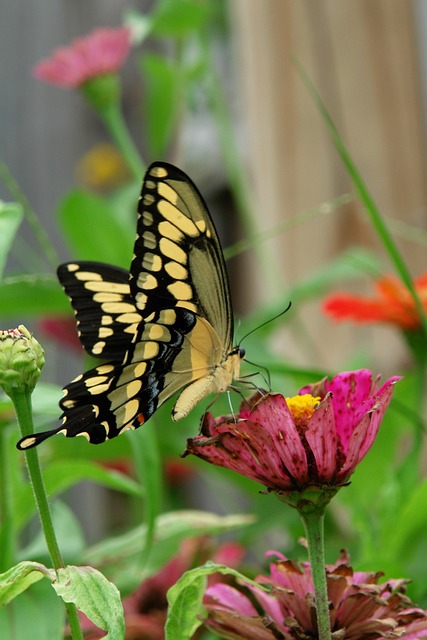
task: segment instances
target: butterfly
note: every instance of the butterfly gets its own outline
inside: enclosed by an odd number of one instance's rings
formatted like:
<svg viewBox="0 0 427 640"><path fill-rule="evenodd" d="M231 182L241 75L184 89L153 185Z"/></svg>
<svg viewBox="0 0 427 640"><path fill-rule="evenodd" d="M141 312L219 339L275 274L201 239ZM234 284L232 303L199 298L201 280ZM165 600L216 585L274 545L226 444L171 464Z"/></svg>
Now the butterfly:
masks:
<svg viewBox="0 0 427 640"><path fill-rule="evenodd" d="M98 444L144 424L167 399L180 392L171 413L174 421L185 417L195 405L212 392L225 392L238 377L244 349L233 346L233 318L229 285L223 254L216 230L204 200L194 183L184 172L168 163L156 162L149 167L144 179L138 206L137 232L130 272L114 266L96 262L70 262L58 266L58 277L74 308L80 342L89 354L104 362L77 377L64 388L64 395L60 402L62 424L57 428L22 438L16 446L22 450L35 446L56 433L63 433L66 437L85 436L90 443Z"/></svg>

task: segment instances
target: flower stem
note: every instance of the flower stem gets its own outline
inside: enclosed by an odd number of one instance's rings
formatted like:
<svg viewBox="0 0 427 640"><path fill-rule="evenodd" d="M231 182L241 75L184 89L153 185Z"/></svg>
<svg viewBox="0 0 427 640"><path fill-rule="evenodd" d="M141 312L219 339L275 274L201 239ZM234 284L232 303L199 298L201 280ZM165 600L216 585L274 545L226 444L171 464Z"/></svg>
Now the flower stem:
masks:
<svg viewBox="0 0 427 640"><path fill-rule="evenodd" d="M300 512L304 524L307 540L309 557L311 568L315 599L318 633L319 640L331 640L331 631L325 565L324 536L324 511L315 510L309 513Z"/></svg>
<svg viewBox="0 0 427 640"><path fill-rule="evenodd" d="M50 511L38 456L36 449L30 449L25 451L27 467L39 515L45 538L54 569L57 570L64 567L56 537ZM14 405L22 437L30 435L34 433L31 405L31 395L30 391L15 390L9 390L9 395ZM64 602L73 640L84 640L79 622L76 608L74 604Z"/></svg>
<svg viewBox="0 0 427 640"><path fill-rule="evenodd" d="M10 457L8 453L8 440L5 428L1 424L0 429L0 529L3 531L0 539L0 547L2 551L0 555L0 573L2 573L15 563L15 545L14 516L12 505L12 494L11 463Z"/></svg>
<svg viewBox="0 0 427 640"><path fill-rule="evenodd" d="M108 104L105 108L97 110L110 134L117 145L134 176L139 182L142 178L146 169L138 151L130 135L122 115L120 107L116 104Z"/></svg>

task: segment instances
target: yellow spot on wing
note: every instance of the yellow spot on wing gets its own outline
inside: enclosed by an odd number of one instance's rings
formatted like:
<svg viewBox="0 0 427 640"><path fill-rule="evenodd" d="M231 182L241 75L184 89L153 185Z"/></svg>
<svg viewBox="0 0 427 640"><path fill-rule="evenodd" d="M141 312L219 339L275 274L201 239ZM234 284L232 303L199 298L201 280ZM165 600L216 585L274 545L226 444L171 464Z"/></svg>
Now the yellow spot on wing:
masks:
<svg viewBox="0 0 427 640"><path fill-rule="evenodd" d="M176 312L172 309L164 309L166 310L162 310L159 314L159 321L161 324L168 325L172 325L175 323L176 319Z"/></svg>
<svg viewBox="0 0 427 640"><path fill-rule="evenodd" d="M166 178L168 175L167 169L163 167L155 166L150 172L151 175L157 178Z"/></svg>
<svg viewBox="0 0 427 640"><path fill-rule="evenodd" d="M105 292L114 293L125 294L129 293L129 285L126 283L115 283L104 281L100 282L97 281L93 282L88 282L84 285L87 290L98 292Z"/></svg>
<svg viewBox="0 0 427 640"><path fill-rule="evenodd" d="M159 222L158 229L160 234L165 237L177 243L181 242L184 236L182 232L173 224L167 221Z"/></svg>
<svg viewBox="0 0 427 640"><path fill-rule="evenodd" d="M142 382L138 379L136 379L127 385L126 390L127 396L128 398L132 398L138 394L141 389L142 385Z"/></svg>
<svg viewBox="0 0 427 640"><path fill-rule="evenodd" d="M93 346L92 351L93 354L97 355L101 354L106 345L107 344L103 341L99 341Z"/></svg>
<svg viewBox="0 0 427 640"><path fill-rule="evenodd" d="M109 337L114 334L114 330L108 327L102 327L101 325L98 332L99 338L105 338Z"/></svg>
<svg viewBox="0 0 427 640"><path fill-rule="evenodd" d="M184 282L177 281L167 286L168 291L178 300L186 301L191 300L192 296L192 288L188 283Z"/></svg>
<svg viewBox="0 0 427 640"><path fill-rule="evenodd" d="M161 253L166 256L182 264L186 264L187 260L187 255L185 251L179 246L174 242L167 238L162 237L159 244Z"/></svg>
<svg viewBox="0 0 427 640"><path fill-rule="evenodd" d="M148 252L146 252L143 257L142 261L142 265L144 269L151 271L160 271L162 267L162 260L159 255Z"/></svg>
<svg viewBox="0 0 427 640"><path fill-rule="evenodd" d="M158 285L156 277L150 273L142 272L138 277L137 283L138 287L143 288L141 289L148 290L155 289Z"/></svg>
<svg viewBox="0 0 427 640"><path fill-rule="evenodd" d="M94 294L93 298L95 302L103 303L106 302L120 302L122 299L122 295L118 293L113 293L105 291L101 292L99 292Z"/></svg>
<svg viewBox="0 0 427 640"><path fill-rule="evenodd" d="M185 215L173 204L165 200L160 200L158 204L158 209L164 218L183 231L183 233L191 237L196 237L200 234L198 229L192 220Z"/></svg>
<svg viewBox="0 0 427 640"><path fill-rule="evenodd" d="M83 281L102 281L102 277L101 274L92 272L82 271L76 271L75 276L78 280ZM68 270L72 272L76 270L75 269L70 267L77 267L78 270L78 265L68 265Z"/></svg>
<svg viewBox="0 0 427 640"><path fill-rule="evenodd" d="M104 302L101 306L104 313L122 314L125 313L134 312L135 308L132 304L120 302Z"/></svg>
<svg viewBox="0 0 427 640"><path fill-rule="evenodd" d="M146 248L151 249L157 248L156 247L157 243L156 242L156 238L154 234L152 232L148 231L144 231L142 235L143 237L144 243Z"/></svg>
<svg viewBox="0 0 427 640"><path fill-rule="evenodd" d="M187 278L188 274L187 269L180 264L174 261L165 263L165 269L168 274L173 278L179 280L183 280Z"/></svg>

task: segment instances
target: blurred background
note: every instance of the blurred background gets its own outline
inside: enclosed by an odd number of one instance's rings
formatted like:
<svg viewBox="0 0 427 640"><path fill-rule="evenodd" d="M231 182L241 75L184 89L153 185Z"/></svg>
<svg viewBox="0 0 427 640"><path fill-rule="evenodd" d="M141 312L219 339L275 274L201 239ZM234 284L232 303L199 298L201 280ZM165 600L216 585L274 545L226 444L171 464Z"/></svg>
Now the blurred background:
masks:
<svg viewBox="0 0 427 640"><path fill-rule="evenodd" d="M227 254L236 317L246 329L284 309L291 299L293 307L268 335L268 350L255 333L247 344L248 357L262 367L282 361L288 368L329 372L364 366L387 375L400 374L411 362L400 333L390 326L335 324L321 312L322 298L336 288L371 293L373 279L393 269L360 203L322 117L299 71L302 67L321 96L414 277L426 270L427 187L426 183L427 5L421 0L316 0L216 0L151 2L115 0L41 0L31 3L15 0L0 7L0 156L43 224L61 262L73 258L73 245L67 240L60 213L64 194L81 188L107 196L120 187L132 217L140 185L130 185L126 169L113 152L110 172L101 173L112 148L108 132L77 91L59 89L35 80L30 73L34 64L57 48L99 26L117 27L127 20L140 30L139 41L121 73L123 84L123 110L133 138L146 163L165 159L183 168L199 186L218 225ZM42 342L48 354L43 381L63 385L82 370L82 356L42 333L39 314L14 317L13 310L0 307L1 326L5 328L24 321ZM121 503L92 485L79 488L73 499L90 541L122 523ZM53 268L44 261L25 222L7 264L6 274L11 277L22 272L54 274ZM174 121L157 119L161 99L153 61L167 59L170 82L178 82L167 96ZM142 38L145 16L161 5L176 5L177 19ZM175 451L184 449L185 435L177 425L162 442ZM186 488L196 506L206 503L203 482L195 493L193 475ZM7 180L1 179L0 198L13 200ZM82 445L60 441L55 452ZM181 25L179 14L188 10L192 20ZM225 508L217 494L213 509ZM129 233L129 260L134 237ZM109 443L102 450L114 457ZM189 431L194 434L197 415ZM93 226L94 239L101 231Z"/></svg>
<svg viewBox="0 0 427 640"><path fill-rule="evenodd" d="M319 1L232 0L228 2L200 3L207 11L206 21L178 39L188 61L198 62L200 39L215 62L219 92L232 123L231 153L236 152L245 181L253 233L270 231L270 239L262 241L263 265L255 258L253 247L230 264L236 314L254 311L258 302L269 302L326 267L330 260L356 244L383 254L356 198L350 197L344 206L320 206L353 189L316 106L297 70L296 60L302 65L325 102L382 214L386 217L414 276L424 269L425 236L406 227L426 230L425 119L427 52L425 44L426 3L401 0ZM31 68L54 49L98 26L118 26L133 7L144 14L153 3L97 0L82 3L51 0L30 3L19 0L2 5L0 26L1 68L0 137L2 158L39 216L63 259L70 257L55 221L55 208L63 193L80 181L79 162L92 147L109 141L104 127L76 92L45 85L31 77ZM233 208L230 169L220 137L211 90L202 74L194 84L161 159L149 145L144 106L149 88L134 57L124 68L124 108L135 142L148 160L167 159L182 166L199 186L218 220L224 211L224 245L245 237ZM373 327L358 329L346 324L335 326L319 312L319 297L294 305L288 322L307 330L312 340L282 335L277 347L300 363L313 365L313 357L325 368L342 366L343 354L350 360L356 339L382 371L394 370L403 354L394 330ZM167 37L145 39L142 51L167 50L172 57L178 41ZM5 200L9 196L2 183L0 193ZM391 269L384 259L384 272Z"/></svg>

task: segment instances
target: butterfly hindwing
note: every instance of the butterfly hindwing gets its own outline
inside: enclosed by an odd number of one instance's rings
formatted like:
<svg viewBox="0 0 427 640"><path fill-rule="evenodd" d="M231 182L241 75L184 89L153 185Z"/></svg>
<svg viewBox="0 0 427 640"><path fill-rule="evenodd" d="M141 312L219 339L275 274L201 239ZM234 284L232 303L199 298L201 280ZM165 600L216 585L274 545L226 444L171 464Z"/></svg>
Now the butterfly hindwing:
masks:
<svg viewBox="0 0 427 640"><path fill-rule="evenodd" d="M16 445L21 449L32 447L55 433L62 432L68 437L83 435L92 443L97 444L143 424L161 404L177 392L181 391L173 411L173 419L183 418L196 403L212 391L223 392L238 375L241 355L239 348L232 349L233 322L228 280L219 239L203 199L195 185L182 171L166 163L154 163L146 172L138 208L137 234L130 273L112 266L91 262L68 263L59 267L58 276L74 308L81 342L87 351L94 356L113 360L82 374L65 387L60 406L63 412L61 426L51 431L24 438Z"/></svg>

